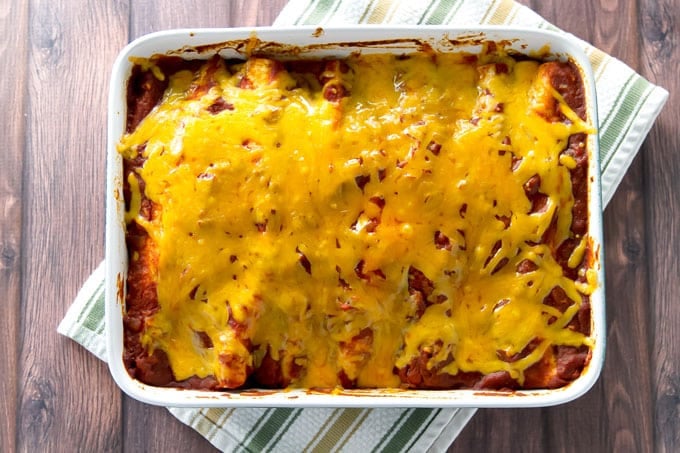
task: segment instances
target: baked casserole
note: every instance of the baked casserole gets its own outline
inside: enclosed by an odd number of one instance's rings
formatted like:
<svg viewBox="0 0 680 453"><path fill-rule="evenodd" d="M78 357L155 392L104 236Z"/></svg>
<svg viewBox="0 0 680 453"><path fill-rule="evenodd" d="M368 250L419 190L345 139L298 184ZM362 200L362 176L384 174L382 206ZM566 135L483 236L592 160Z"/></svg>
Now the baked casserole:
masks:
<svg viewBox="0 0 680 453"><path fill-rule="evenodd" d="M590 293L597 287L592 238L589 234L587 134L594 132L587 117L583 81L572 61L544 61L511 55L489 41L479 54L424 51L404 54L353 54L343 59L282 59L253 55L244 60L187 60L165 56L135 59L127 95L127 130L117 146L124 159L125 224L129 261L124 322L124 363L131 376L150 385L201 389L284 388L534 389L563 387L580 376L592 353Z"/></svg>

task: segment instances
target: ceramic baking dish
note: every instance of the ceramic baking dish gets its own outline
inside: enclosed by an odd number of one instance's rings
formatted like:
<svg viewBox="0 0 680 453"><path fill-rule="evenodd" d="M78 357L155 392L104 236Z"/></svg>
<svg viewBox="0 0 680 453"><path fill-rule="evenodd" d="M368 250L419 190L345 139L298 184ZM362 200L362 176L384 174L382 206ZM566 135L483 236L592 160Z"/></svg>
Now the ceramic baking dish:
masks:
<svg viewBox="0 0 680 453"><path fill-rule="evenodd" d="M207 59L217 53L226 58L242 58L256 46L258 51L273 55L283 52L298 58L343 57L353 52L374 53L394 52L399 54L417 51L425 44L440 52L478 52L483 41L500 42L517 53L529 55L539 53L548 59L570 59L580 68L584 82L587 101L587 115L591 124L597 124L594 78L589 62L577 44L563 36L548 32L513 28L481 28L455 29L443 27L348 27L330 29L310 28L277 29L273 28L209 29L164 31L145 36L129 44L120 54L115 62L111 79L108 116L108 140L106 205L106 328L109 366L114 379L123 391L141 401L164 406L239 407L271 406L285 407L532 407L556 405L575 399L586 392L598 378L603 364L605 345L605 312L601 206L597 133L588 136L590 186L589 191L589 233L593 239L594 269L597 273L598 285L591 297L593 346L591 360L579 378L565 387L553 390L516 391L512 392L465 390L410 390L386 389L325 392L302 389L276 391L252 389L237 391L214 392L153 387L131 378L123 363L123 322L127 260L122 185L122 159L115 147L124 132L126 120L126 84L132 68L131 57L147 57L157 54L175 55L191 59Z"/></svg>

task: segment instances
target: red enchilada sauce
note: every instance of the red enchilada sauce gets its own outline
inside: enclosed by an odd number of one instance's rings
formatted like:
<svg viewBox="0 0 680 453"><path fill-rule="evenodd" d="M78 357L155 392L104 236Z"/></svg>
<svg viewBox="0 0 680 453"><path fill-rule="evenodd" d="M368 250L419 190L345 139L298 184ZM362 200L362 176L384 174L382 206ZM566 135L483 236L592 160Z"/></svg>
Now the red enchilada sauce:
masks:
<svg viewBox="0 0 680 453"><path fill-rule="evenodd" d="M314 366L303 354L256 344L249 335L252 319L239 319L227 301L227 329L239 347L216 352L216 342L223 341L203 330L194 330L193 347L212 353L227 377L210 374L177 378L166 349L145 343L144 336L150 320L160 311L158 289L159 251L147 228L163 216L162 207L147 195L143 171L147 158L146 141L124 153L124 194L128 211L126 240L130 256L124 321L125 365L131 376L151 385L206 389L254 387L277 388L300 385L300 380ZM341 108L357 87L347 82L346 75L356 70L348 60L282 62L259 58L247 63L223 60L217 57L205 62L163 57L135 65L128 83L127 102L127 134L133 134L162 102L167 101L173 77L187 76L191 81L184 97L197 100L210 96L219 76L236 77L235 85L242 90L255 90L262 85L281 84L285 91L315 87L327 103ZM546 339L537 336L513 353L501 348L493 352L496 361L511 367L544 350L519 376L507 370L467 371L462 367L450 368L456 359L455 345L447 344L441 339L419 346L416 356L389 369L391 386L422 389L512 389L557 388L576 380L590 359L589 345L545 344ZM560 164L568 167L571 190L571 211L568 237L564 237L557 210L542 235L534 241L527 241L530 247L545 246L567 279L588 286L588 271L592 265L592 250L587 238L588 220L588 155L584 131L569 135L559 156ZM542 62L536 76L555 90L557 96L546 88L535 99L545 123L573 123L577 118L586 121L585 93L579 71L573 63ZM349 388L374 386L361 370L372 365L376 349L384 347L377 324L368 323L345 340L337 341L336 358L344 363L330 386ZM391 198L367 193L395 171L408 170L414 157L412 153L394 158L395 168L381 167L374 173L358 174L348 184L369 202L350 227L369 236L382 227ZM425 322L429 312L454 303L423 270L411 264L404 269L404 304L409 305L405 323ZM587 338L590 334L590 296L583 292L575 302L560 286L554 286L541 301L553 314L546 324L551 325L568 312L574 312L564 329ZM389 275L362 259L349 271L336 266L338 287L348 292L358 283L373 287L384 285ZM484 261L484 267L493 265L490 276L511 272L526 277L539 269L531 259L494 258L504 246L499 238ZM471 230L447 233L437 230L431 238L434 251L463 254L472 253ZM542 193L542 177L536 173L523 183L523 192L530 207L528 215L543 215L550 205L549 194ZM488 113L504 114L510 106L500 102L491 104L495 95L487 88L479 88L479 99L468 121L473 127L484 122ZM488 70L505 77L513 74L513 62L505 55L502 62L490 64L471 58L461 59L483 77ZM312 249L295 247L299 268L312 279L318 271ZM446 141L432 139L423 145L425 164L447 156ZM236 101L221 96L202 107L209 115L216 116L239 108ZM209 296L197 285L189 292L187 303L199 303ZM452 215L462 220L474 214L476 207L465 202ZM269 234L276 214L272 208L271 218L255 223L259 234ZM497 153L511 160L512 172L522 164L522 157L507 149ZM351 296L337 308L346 317L358 310ZM495 217L507 230L515 220L512 212ZM243 147L258 153L258 136L243 141ZM421 120L403 115L402 121L420 125ZM395 72L393 89L399 89L401 72ZM459 269L446 274L458 285ZM504 148L513 148L510 136L501 140ZM502 299L493 310L501 310L510 300ZM236 265L241 257L231 254L230 263ZM444 311L443 317L453 318L453 308ZM339 239L325 246L340 249ZM330 381L322 379L316 386L327 387ZM248 359L238 348L254 355ZM270 122L279 120L273 110ZM207 172L197 177L212 178Z"/></svg>

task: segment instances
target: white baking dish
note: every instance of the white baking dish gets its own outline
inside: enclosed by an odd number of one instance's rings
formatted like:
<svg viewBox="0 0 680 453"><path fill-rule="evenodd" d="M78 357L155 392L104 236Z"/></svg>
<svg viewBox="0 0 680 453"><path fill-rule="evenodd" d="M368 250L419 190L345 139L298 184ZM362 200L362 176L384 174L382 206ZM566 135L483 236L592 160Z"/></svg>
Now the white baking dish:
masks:
<svg viewBox="0 0 680 453"><path fill-rule="evenodd" d="M177 30L151 34L134 41L121 52L114 64L110 88L108 130L106 237L106 319L108 359L112 375L123 391L140 401L167 406L214 406L383 407L531 407L557 405L574 399L586 392L599 377L604 358L606 330L605 316L602 226L597 134L591 134L588 139L591 184L589 197L590 227L595 257L595 268L598 273L598 287L591 297L593 349L590 362L579 378L568 386L555 390L544 390L509 392L462 390L443 391L386 389L333 392L318 392L307 390L260 391L256 389L227 392L212 392L153 387L132 379L123 365L123 321L127 256L124 227L124 204L122 190L122 159L116 150L116 144L124 132L126 119L126 85L132 66L129 57L148 57L155 54L169 54L192 58L206 59L218 52L225 58L243 57L249 39L257 36L260 48L271 54L294 48L296 57L345 56L352 52L412 52L421 48L423 42L442 52L461 51L474 52L480 50L480 40L505 41L515 51L527 54L548 48L553 58L570 59L581 69L586 89L588 119L593 125L597 124L594 78L589 62L577 44L563 36L548 32L513 28L483 28L455 29L443 27L348 27L333 29L295 28L285 29L263 28Z"/></svg>

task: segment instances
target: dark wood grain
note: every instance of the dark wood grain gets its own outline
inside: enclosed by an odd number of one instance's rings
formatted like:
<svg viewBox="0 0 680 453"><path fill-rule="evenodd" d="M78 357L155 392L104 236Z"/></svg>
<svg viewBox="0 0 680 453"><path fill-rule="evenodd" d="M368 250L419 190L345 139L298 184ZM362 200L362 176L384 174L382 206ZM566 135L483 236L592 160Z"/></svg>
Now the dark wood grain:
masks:
<svg viewBox="0 0 680 453"><path fill-rule="evenodd" d="M106 110L108 70L119 48L125 44L127 17L121 4L94 0L86 2L60 2L36 0L29 3L28 56L22 63L27 70L26 131L23 153L24 163L23 184L21 327L15 344L19 346L18 380L17 449L23 451L43 451L52 449L98 451L115 449L121 442L120 393L99 361L76 345L56 333L56 327L79 286L103 256L103 192Z"/></svg>
<svg viewBox="0 0 680 453"><path fill-rule="evenodd" d="M641 50L641 73L653 80L661 80L670 93L669 106L661 115L643 150L644 160L644 183L646 232L645 241L647 253L646 264L650 270L649 275L648 311L652 320L651 355L653 362L652 376L655 429L654 437L658 451L676 452L680 445L680 263L678 256L680 249L680 166L678 125L680 121L680 71L679 33L677 17L680 6L675 0L658 1L641 0L639 20L642 29Z"/></svg>
<svg viewBox="0 0 680 453"><path fill-rule="evenodd" d="M642 158L637 158L621 184L617 193L605 211L605 245L607 252L607 296L609 302L607 312L608 333L607 338L607 356L600 385L603 390L604 404L608 414L602 431L611 433L598 443L612 451L653 451L653 411L651 373L653 359L650 355L649 336L651 332L649 309L644 302L648 299L648 270L646 263L644 212L644 197L642 189ZM643 417L631 417L631 414L647 414ZM627 213L627 220L621 217L622 213Z"/></svg>
<svg viewBox="0 0 680 453"><path fill-rule="evenodd" d="M4 137L0 142L0 298L0 346L2 351L0 357L0 392L0 449L6 445L9 451L15 448L16 432L18 343L16 339L20 330L22 209L22 198L23 146L25 135L25 110L26 72L27 68L25 64L27 48L25 40L28 27L28 9L26 4L14 2L0 9L0 30L15 30L12 34L6 33L6 39L0 40L0 61L21 62L6 69L0 80L0 100L5 105L0 111L0 122L3 126Z"/></svg>
<svg viewBox="0 0 680 453"><path fill-rule="evenodd" d="M123 396L112 381L106 366L73 342L57 335L55 329L83 281L103 257L104 160L107 88L111 64L126 42L149 32L178 27L211 27L269 25L287 0L237 0L214 2L203 0L92 0L76 2L65 0L0 1L0 57L5 64L0 81L2 138L0 147L0 315L0 451L210 451L211 445L193 430L177 421L167 410L142 404ZM672 452L680 450L680 262L677 257L680 250L680 133L680 99L677 0L521 0L553 23L611 53L672 93L669 101L605 213L608 349L602 377L588 394L573 403L553 408L510 410L480 410L450 449L454 452L485 451L522 452Z"/></svg>

